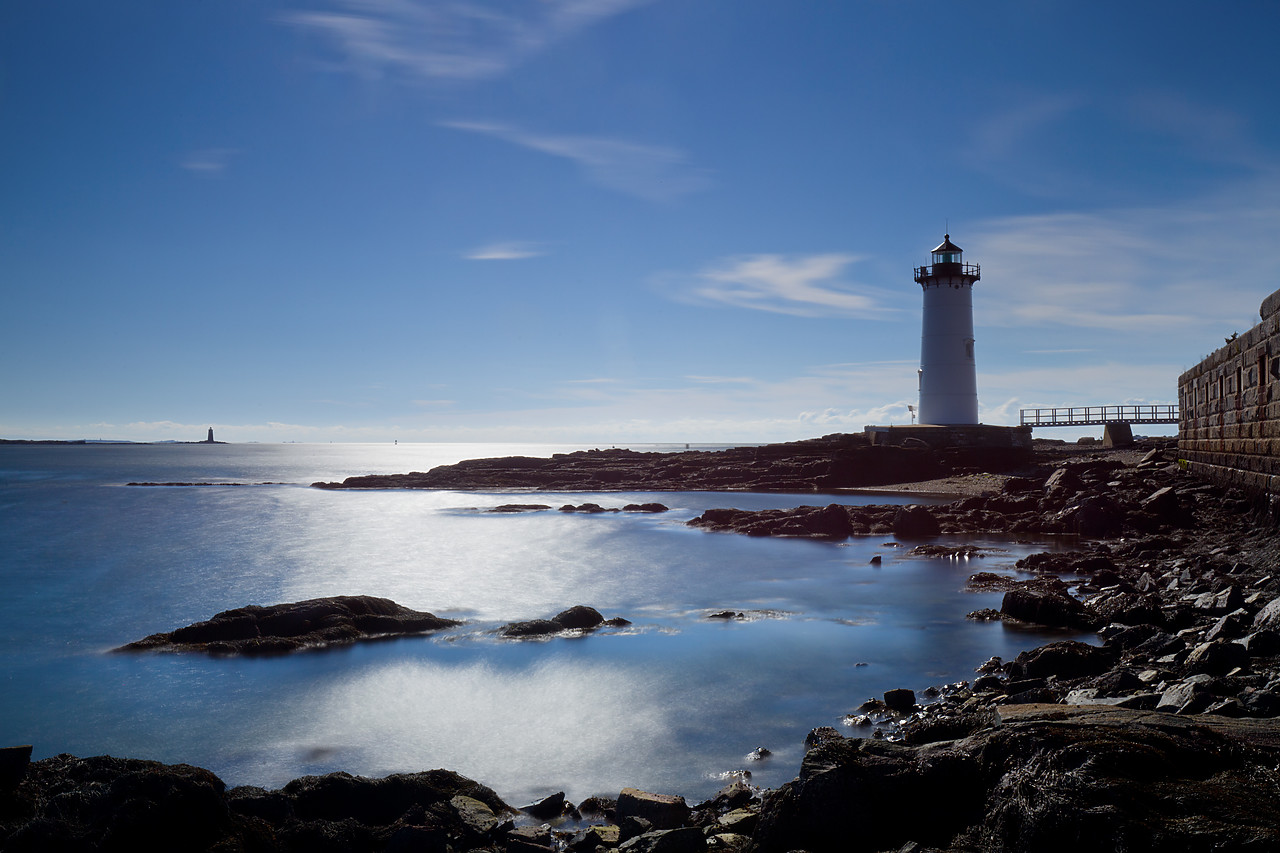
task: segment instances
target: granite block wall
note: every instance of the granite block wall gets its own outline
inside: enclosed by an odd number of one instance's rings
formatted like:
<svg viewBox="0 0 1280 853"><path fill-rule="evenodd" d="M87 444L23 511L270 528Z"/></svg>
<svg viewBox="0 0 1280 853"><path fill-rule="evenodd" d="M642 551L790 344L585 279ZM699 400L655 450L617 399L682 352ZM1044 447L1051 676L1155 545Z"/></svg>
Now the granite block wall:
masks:
<svg viewBox="0 0 1280 853"><path fill-rule="evenodd" d="M1193 474L1258 493L1280 495L1280 290L1263 300L1260 310L1261 323L1236 337L1179 377L1179 457Z"/></svg>

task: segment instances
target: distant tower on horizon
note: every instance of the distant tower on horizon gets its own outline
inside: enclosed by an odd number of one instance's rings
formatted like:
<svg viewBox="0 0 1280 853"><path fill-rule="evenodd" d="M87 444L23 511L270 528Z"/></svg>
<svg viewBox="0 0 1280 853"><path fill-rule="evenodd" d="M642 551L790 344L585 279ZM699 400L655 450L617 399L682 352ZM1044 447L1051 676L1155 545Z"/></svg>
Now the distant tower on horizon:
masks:
<svg viewBox="0 0 1280 853"><path fill-rule="evenodd" d="M214 443L214 432L212 426L208 430L208 436L206 441L209 443Z"/></svg>
<svg viewBox="0 0 1280 853"><path fill-rule="evenodd" d="M962 250L945 234L943 243L932 250L932 265L915 268L915 279L923 288L923 308L918 412L920 424L947 425L979 424L972 310L972 286L980 277L980 265L962 263Z"/></svg>

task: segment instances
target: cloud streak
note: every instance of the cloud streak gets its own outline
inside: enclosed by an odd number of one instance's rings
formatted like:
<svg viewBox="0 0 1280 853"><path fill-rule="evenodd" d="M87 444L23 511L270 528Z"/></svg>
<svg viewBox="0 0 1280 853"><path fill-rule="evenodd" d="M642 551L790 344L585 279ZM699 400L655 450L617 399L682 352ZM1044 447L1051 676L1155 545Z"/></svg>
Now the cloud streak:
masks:
<svg viewBox="0 0 1280 853"><path fill-rule="evenodd" d="M181 167L190 171L211 175L220 174L228 168L230 159L240 151L236 149L228 148L209 148L190 152L180 163Z"/></svg>
<svg viewBox="0 0 1280 853"><path fill-rule="evenodd" d="M592 25L652 0L542 0L538 2L504 3L493 0L455 0L451 2L420 2L416 0L340 0L327 11L297 11L283 15L280 20L329 44L342 57L338 67L371 78L393 73L420 80L476 80L496 77Z"/></svg>
<svg viewBox="0 0 1280 853"><path fill-rule="evenodd" d="M842 275L847 267L860 260L860 256L842 253L826 253L796 256L761 254L725 258L693 275L665 276L661 280L675 299L702 304L717 304L802 317L865 317L879 315L894 310L883 304L876 289L847 282Z"/></svg>
<svg viewBox="0 0 1280 853"><path fill-rule="evenodd" d="M542 256L547 253L537 243L517 241L488 244L472 250L464 255L465 260L518 260Z"/></svg>
<svg viewBox="0 0 1280 853"><path fill-rule="evenodd" d="M471 121L447 121L439 123L442 127L485 135L534 151L568 160L578 166L589 181L604 188L652 201L668 201L705 188L710 184L705 171L692 166L683 152L673 148L640 144L608 137L535 133L502 123Z"/></svg>

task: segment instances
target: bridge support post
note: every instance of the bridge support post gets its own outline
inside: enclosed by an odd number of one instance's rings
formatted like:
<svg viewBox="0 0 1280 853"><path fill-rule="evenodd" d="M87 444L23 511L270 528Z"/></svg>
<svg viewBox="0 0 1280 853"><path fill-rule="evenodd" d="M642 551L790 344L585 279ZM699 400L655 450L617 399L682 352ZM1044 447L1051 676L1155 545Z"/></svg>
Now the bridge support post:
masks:
<svg viewBox="0 0 1280 853"><path fill-rule="evenodd" d="M1123 447L1132 445L1134 442L1131 425L1127 423L1111 422L1104 425L1103 442L1103 447Z"/></svg>

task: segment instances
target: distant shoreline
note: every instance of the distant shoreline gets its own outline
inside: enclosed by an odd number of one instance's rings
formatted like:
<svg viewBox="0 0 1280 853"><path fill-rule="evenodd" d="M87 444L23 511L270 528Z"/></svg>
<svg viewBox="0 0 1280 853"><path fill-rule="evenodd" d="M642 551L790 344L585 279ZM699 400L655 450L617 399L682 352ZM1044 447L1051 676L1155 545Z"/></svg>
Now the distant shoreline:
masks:
<svg viewBox="0 0 1280 853"><path fill-rule="evenodd" d="M74 445L84 445L88 446L101 445L224 445L229 443L222 441L170 441L148 442L125 440L89 440L85 439L71 440L56 440L46 439L34 440L12 439L0 439L0 445L38 445L43 446Z"/></svg>

